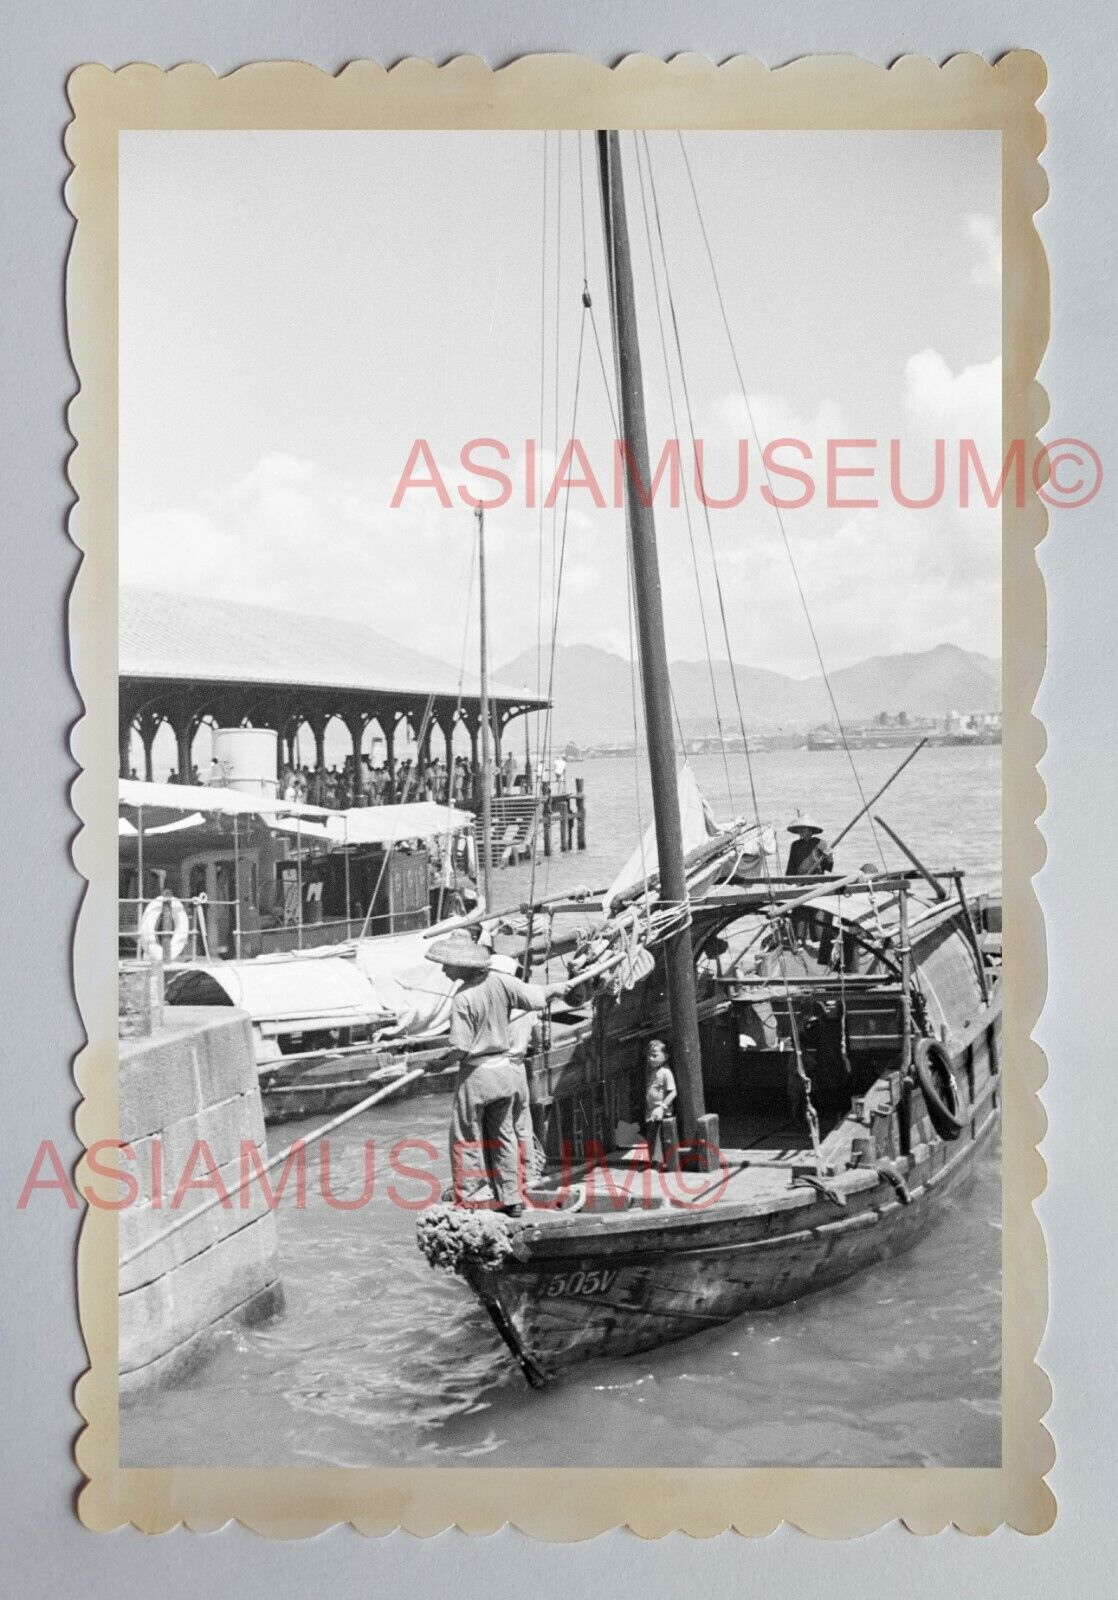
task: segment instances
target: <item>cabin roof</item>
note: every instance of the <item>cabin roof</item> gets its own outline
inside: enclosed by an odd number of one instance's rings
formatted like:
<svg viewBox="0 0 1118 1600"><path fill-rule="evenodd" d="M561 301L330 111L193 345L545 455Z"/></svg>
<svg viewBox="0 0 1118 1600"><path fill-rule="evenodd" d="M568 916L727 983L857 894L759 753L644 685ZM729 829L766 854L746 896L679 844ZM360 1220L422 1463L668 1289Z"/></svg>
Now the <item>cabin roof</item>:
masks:
<svg viewBox="0 0 1118 1600"><path fill-rule="evenodd" d="M197 596L122 586L120 592L119 672L121 677L314 686L453 698L478 696L480 687L476 672L461 674L458 668L400 643L364 623ZM548 702L512 685L490 682L491 697L520 705L544 705Z"/></svg>
<svg viewBox="0 0 1118 1600"><path fill-rule="evenodd" d="M255 1022L298 1024L312 1018L321 1026L340 1026L377 1019L388 1015L367 979L351 962L330 953L313 959L287 954L257 959L190 964L167 976L168 998L175 1004L215 1004L214 984L227 995L230 1003L244 1009Z"/></svg>

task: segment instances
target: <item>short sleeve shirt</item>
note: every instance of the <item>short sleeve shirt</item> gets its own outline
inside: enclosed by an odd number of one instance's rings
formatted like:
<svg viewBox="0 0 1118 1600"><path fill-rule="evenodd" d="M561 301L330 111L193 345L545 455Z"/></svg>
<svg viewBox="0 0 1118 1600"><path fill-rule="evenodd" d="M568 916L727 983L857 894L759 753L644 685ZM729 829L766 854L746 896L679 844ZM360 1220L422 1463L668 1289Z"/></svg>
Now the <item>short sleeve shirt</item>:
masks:
<svg viewBox="0 0 1118 1600"><path fill-rule="evenodd" d="M510 1021L512 1010L543 1011L547 1001L546 990L540 986L526 984L510 975L490 970L481 981L463 988L452 998L450 1014L449 1045L472 1059L493 1055L509 1054L511 1046Z"/></svg>
<svg viewBox="0 0 1118 1600"><path fill-rule="evenodd" d="M661 1066L649 1079L646 1089L646 1116L651 1116L668 1098L676 1094L676 1086L673 1074L668 1066Z"/></svg>

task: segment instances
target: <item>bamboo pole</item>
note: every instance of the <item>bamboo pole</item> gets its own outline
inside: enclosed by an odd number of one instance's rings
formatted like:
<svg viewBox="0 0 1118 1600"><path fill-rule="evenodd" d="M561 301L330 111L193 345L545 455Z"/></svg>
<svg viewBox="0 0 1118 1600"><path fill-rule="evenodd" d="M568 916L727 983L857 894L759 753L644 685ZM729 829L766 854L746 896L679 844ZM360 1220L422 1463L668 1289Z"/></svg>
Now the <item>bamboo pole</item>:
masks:
<svg viewBox="0 0 1118 1600"><path fill-rule="evenodd" d="M867 879L866 875L858 872L836 880L832 879L789 900L783 900L773 903L770 913L772 917L784 917L795 910L807 905L823 895L840 893L847 888L860 883L872 883L873 879Z"/></svg>
<svg viewBox="0 0 1118 1600"><path fill-rule="evenodd" d="M957 895L961 907L968 936L977 966L978 976L984 1002L988 1002L990 997L990 982L970 904L967 900L962 884L962 874L958 872L953 874Z"/></svg>
<svg viewBox="0 0 1118 1600"><path fill-rule="evenodd" d="M303 946L303 884L301 834L301 823L298 813L296 813L296 871L298 908L297 929L297 947L301 950Z"/></svg>
<svg viewBox="0 0 1118 1600"><path fill-rule="evenodd" d="M947 900L948 892L944 885L926 868L915 854L889 825L880 816L875 815L874 820L883 830L931 887L938 901Z"/></svg>
<svg viewBox="0 0 1118 1600"><path fill-rule="evenodd" d="M902 889L899 897L898 912L898 952L901 963L903 1045L902 1050L902 1069L907 1072L911 1066L912 1040L911 965L911 951L908 916L907 889Z"/></svg>
<svg viewBox="0 0 1118 1600"><path fill-rule="evenodd" d="M344 884L346 911L346 936L347 942L351 935L350 923L351 907L351 870L348 834L348 813L343 813L344 841L343 845L345 882Z"/></svg>
<svg viewBox="0 0 1118 1600"><path fill-rule="evenodd" d="M239 850L239 836L237 812L233 811L234 880L234 939L235 953L238 960L241 958L242 946Z"/></svg>
<svg viewBox="0 0 1118 1600"><path fill-rule="evenodd" d="M145 907L144 892L143 824L144 818L142 805L137 808L138 895L138 903L136 945L137 958L143 957L144 952L142 935L140 931Z"/></svg>
<svg viewBox="0 0 1118 1600"><path fill-rule="evenodd" d="M928 741L925 736L909 753L888 779L832 841L829 848L832 853L842 840L890 787Z"/></svg>

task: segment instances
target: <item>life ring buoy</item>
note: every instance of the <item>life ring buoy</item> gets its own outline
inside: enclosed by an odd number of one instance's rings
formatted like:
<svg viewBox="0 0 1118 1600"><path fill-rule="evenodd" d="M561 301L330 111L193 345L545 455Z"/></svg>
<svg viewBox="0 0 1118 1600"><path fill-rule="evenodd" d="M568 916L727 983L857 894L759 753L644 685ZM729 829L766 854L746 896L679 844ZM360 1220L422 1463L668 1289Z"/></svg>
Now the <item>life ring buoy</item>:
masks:
<svg viewBox="0 0 1118 1600"><path fill-rule="evenodd" d="M472 831L468 831L463 836L465 869L469 876L476 881L478 874L478 852L476 839Z"/></svg>
<svg viewBox="0 0 1118 1600"><path fill-rule="evenodd" d="M158 932L165 909L170 911L173 926L166 958L172 961L177 960L186 946L190 929L189 919L181 900L173 896L167 895L155 898L145 907L140 925L140 935L145 953L151 956L162 956L164 952L163 942Z"/></svg>
<svg viewBox="0 0 1118 1600"><path fill-rule="evenodd" d="M930 1120L935 1131L944 1141L952 1142L958 1139L965 1125L965 1107L963 1094L953 1071L950 1058L944 1046L935 1040L923 1038L917 1042L914 1061L915 1074L924 1098Z"/></svg>

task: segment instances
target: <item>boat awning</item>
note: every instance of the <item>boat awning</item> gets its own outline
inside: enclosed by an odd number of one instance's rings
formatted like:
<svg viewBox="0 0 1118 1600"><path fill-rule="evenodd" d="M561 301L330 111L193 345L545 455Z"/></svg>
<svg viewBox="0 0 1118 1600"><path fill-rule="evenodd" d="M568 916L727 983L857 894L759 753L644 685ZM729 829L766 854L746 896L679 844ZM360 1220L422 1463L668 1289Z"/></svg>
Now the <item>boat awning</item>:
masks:
<svg viewBox="0 0 1118 1600"><path fill-rule="evenodd" d="M130 779L119 779L119 803L137 809L160 809L174 811L230 814L283 815L297 815L323 818L332 815L326 808L215 786L151 783Z"/></svg>
<svg viewBox="0 0 1118 1600"><path fill-rule="evenodd" d="M327 833L336 844L394 844L405 840L438 838L458 833L472 827L475 821L472 813L426 801L393 805L351 808L341 812L331 812L325 825Z"/></svg>
<svg viewBox="0 0 1118 1600"><path fill-rule="evenodd" d="M335 955L312 960L296 955L190 965L167 977L167 997L171 1004L215 1004L214 988L225 993L230 1003L245 1010L256 1024L294 1028L298 1024L323 1028L346 1026L384 1019L387 1014L368 979L349 961Z"/></svg>
<svg viewBox="0 0 1118 1600"><path fill-rule="evenodd" d="M324 824L309 820L304 821L299 818L271 817L267 821L268 828L305 841L331 842L334 836Z"/></svg>
<svg viewBox="0 0 1118 1600"><path fill-rule="evenodd" d="M197 810L188 815L171 822L148 828L144 830L146 836L168 834L196 828L205 824L205 817Z"/></svg>

